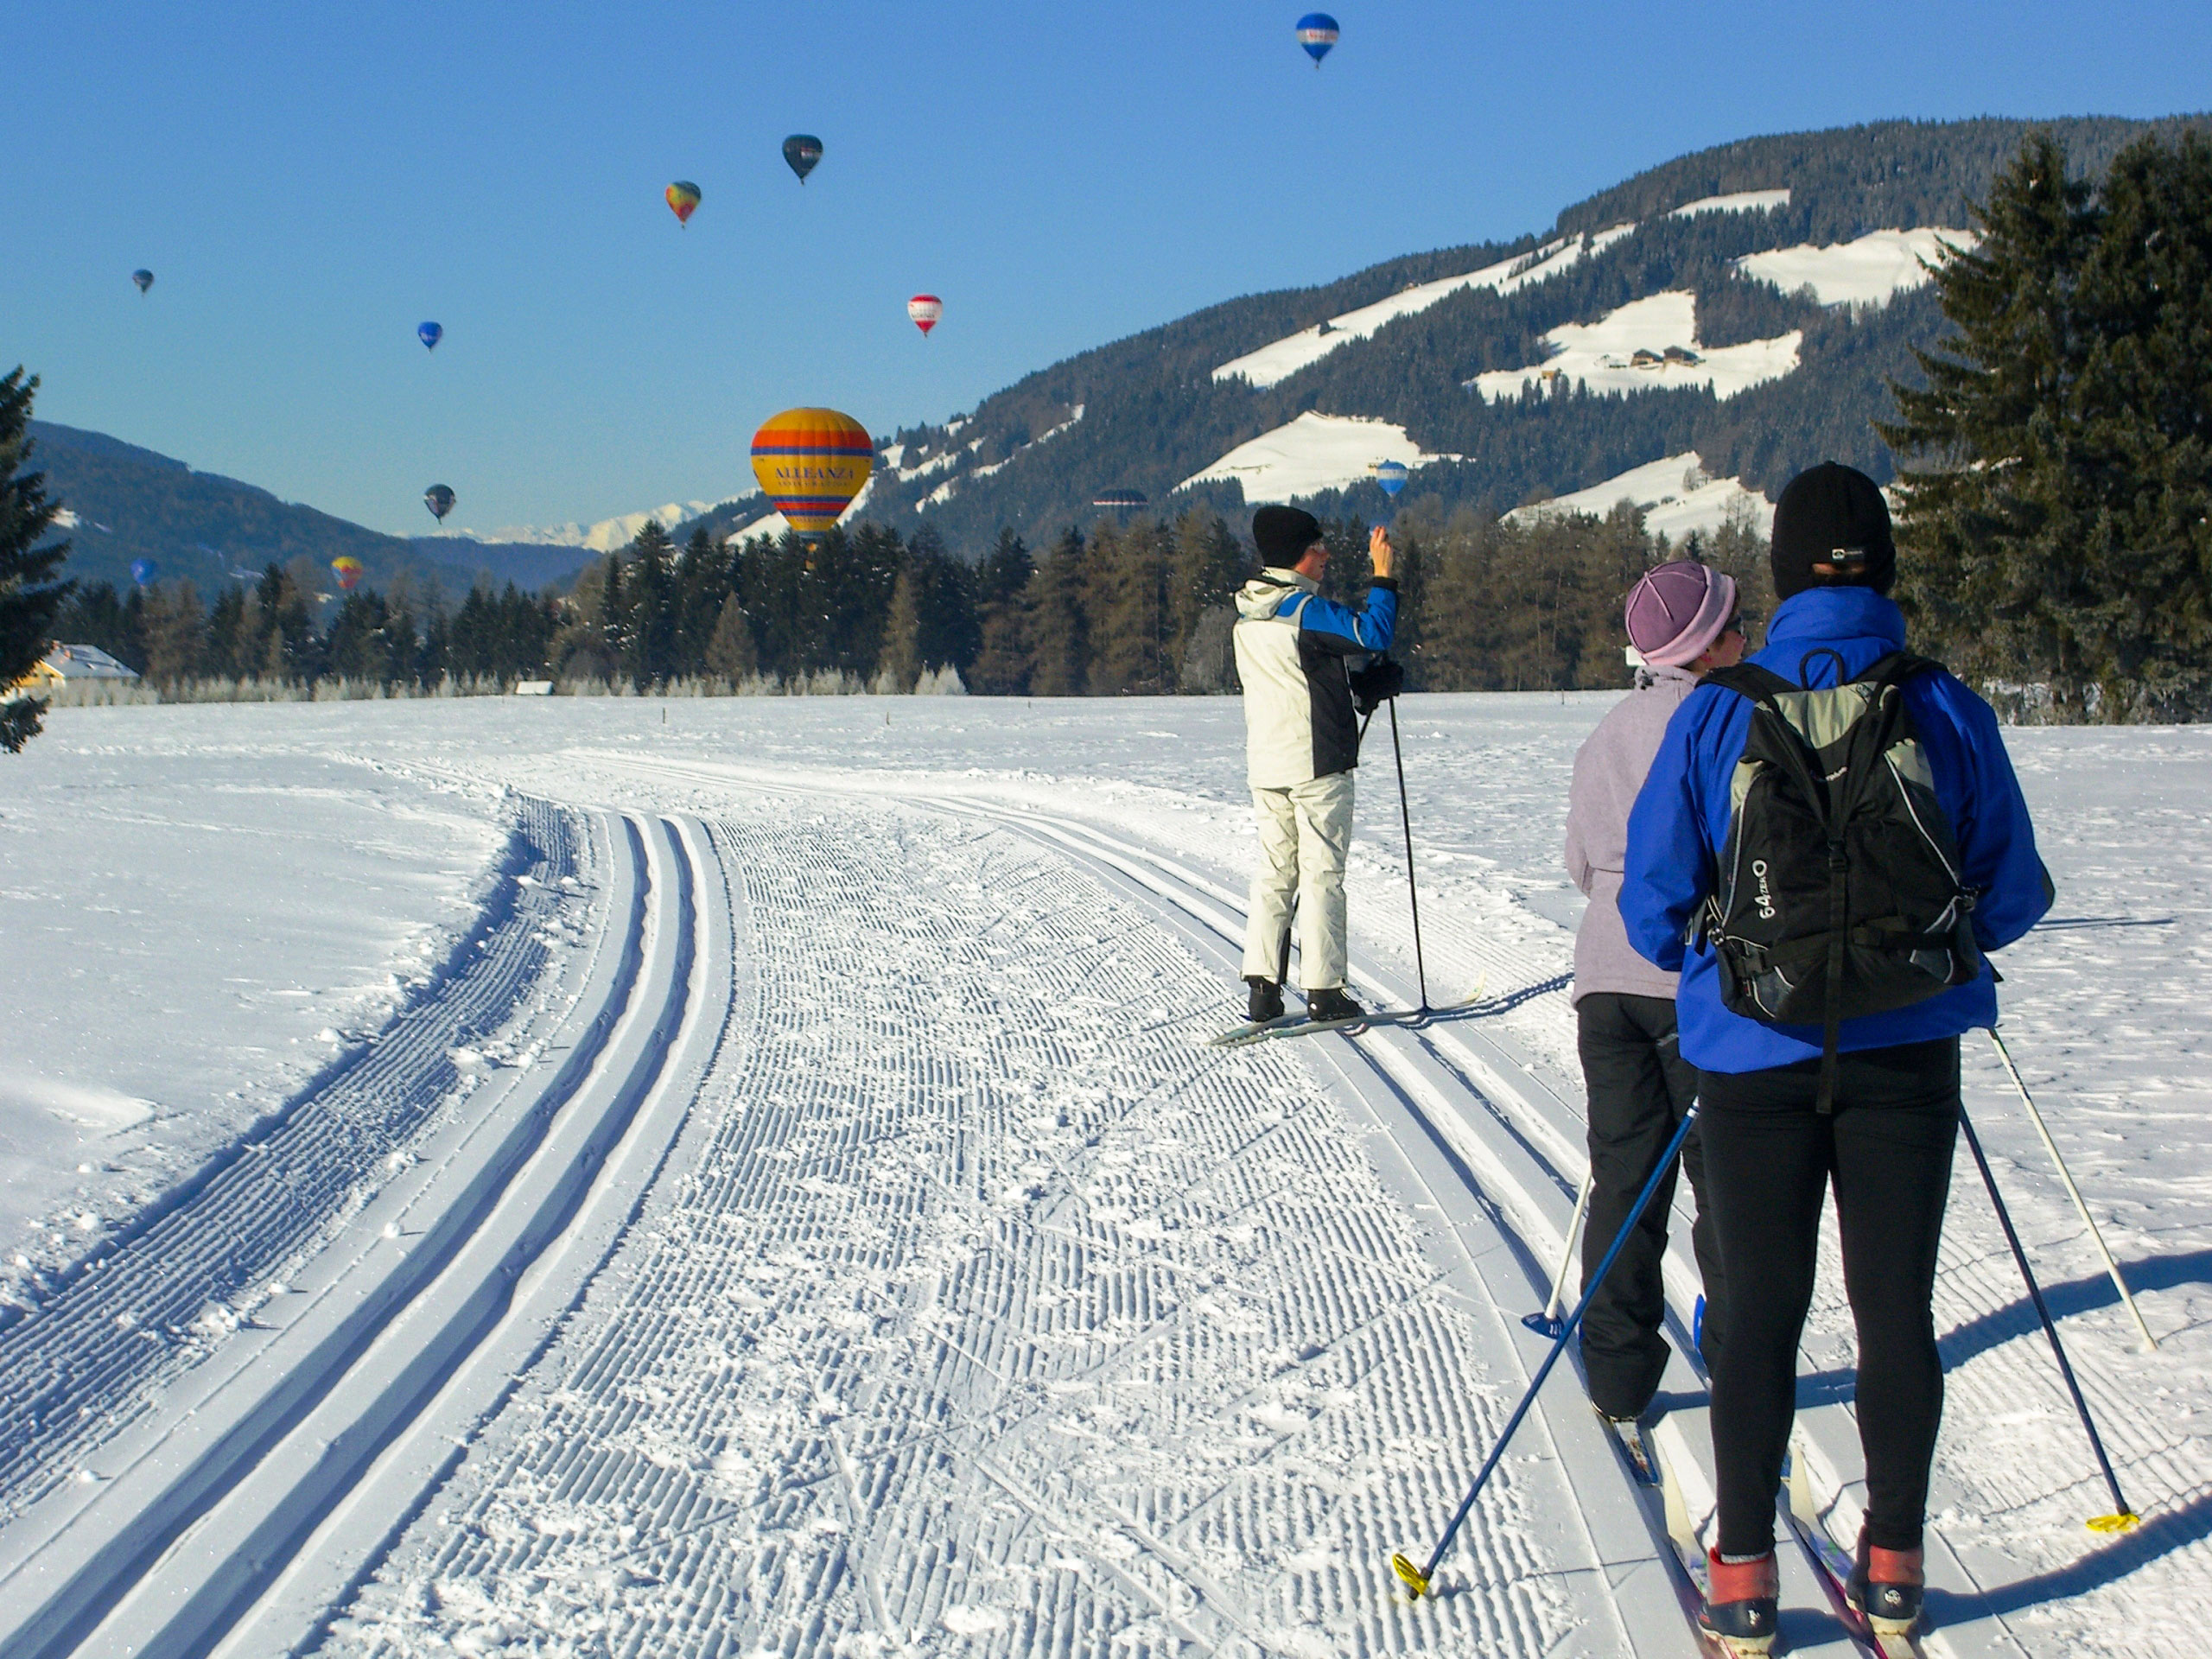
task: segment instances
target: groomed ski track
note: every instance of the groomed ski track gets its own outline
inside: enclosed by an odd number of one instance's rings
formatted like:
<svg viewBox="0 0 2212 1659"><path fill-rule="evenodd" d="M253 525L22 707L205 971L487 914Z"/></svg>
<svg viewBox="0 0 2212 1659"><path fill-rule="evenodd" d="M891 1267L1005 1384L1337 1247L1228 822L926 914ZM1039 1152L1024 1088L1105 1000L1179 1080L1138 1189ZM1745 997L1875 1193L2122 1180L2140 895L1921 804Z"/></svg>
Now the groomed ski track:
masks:
<svg viewBox="0 0 2212 1659"><path fill-rule="evenodd" d="M1518 1318L1541 1303L1582 1164L1579 1104L1484 1014L1542 986L1497 978L1471 1018L1222 1054L1197 1046L1224 1019L1243 900L1190 861L1075 818L963 795L780 783L751 772L601 756L591 826L598 943L518 1003L490 1078L512 1102L395 1135L403 1156L270 1273L254 1323L212 1342L213 1358L144 1384L139 1417L29 1440L49 1473L0 1535L0 1654L201 1654L1403 1653L1694 1655L1678 1565L1571 1377L1556 1377L1422 1605L1408 1605L1387 1568L1389 1550L1423 1554L1543 1352ZM1855 1526L1849 1411L1831 1401L1808 1409L1800 1467L1840 1536ZM1936 1539L1945 1620L1930 1654L2024 1653ZM1853 1655L1805 1564L1785 1558L1785 1638L1793 1653ZM1680 1365L1661 1442L1694 1511L1707 1502L1694 1379ZM1411 997L1364 961L1354 977L1389 1001ZM1695 1281L1676 1260L1669 1300L1687 1310Z"/></svg>

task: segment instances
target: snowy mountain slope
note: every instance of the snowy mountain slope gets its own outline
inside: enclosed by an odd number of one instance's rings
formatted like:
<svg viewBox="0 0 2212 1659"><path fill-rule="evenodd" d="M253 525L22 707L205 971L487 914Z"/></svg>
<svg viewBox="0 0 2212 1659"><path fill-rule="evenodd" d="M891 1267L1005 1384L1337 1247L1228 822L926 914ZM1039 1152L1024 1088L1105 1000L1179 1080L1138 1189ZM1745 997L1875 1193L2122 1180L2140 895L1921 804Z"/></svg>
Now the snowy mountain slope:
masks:
<svg viewBox="0 0 2212 1659"><path fill-rule="evenodd" d="M1413 284L1392 297L1331 319L1215 368L1214 380L1243 379L1255 387L1269 387L1350 344L1369 338L1387 323L1425 311L1450 296L1478 289L1505 296L1560 274L1635 231L1635 226L1623 226L1580 238L1560 238L1518 258L1502 261L1467 275L1425 284Z"/></svg>
<svg viewBox="0 0 2212 1659"><path fill-rule="evenodd" d="M1246 442L1177 486L1179 490L1217 480L1236 482L1247 504L1286 501L1351 486L1370 478L1376 463L1395 459L1412 470L1459 457L1424 454L1401 428L1384 422L1324 416L1308 411L1284 427Z"/></svg>
<svg viewBox="0 0 2212 1659"><path fill-rule="evenodd" d="M1647 527L1678 543L1694 531L1709 536L1738 517L1745 517L1763 535L1770 533L1774 506L1764 496L1747 489L1738 479L1708 477L1698 455L1693 452L1668 457L1626 472L1585 489L1504 514L1508 521L1524 521L1548 514L1579 513L1602 518L1624 500L1643 510Z"/></svg>
<svg viewBox="0 0 2212 1659"><path fill-rule="evenodd" d="M1917 373L1912 352L1939 339L1946 327L1912 260L1940 228L1969 226L1968 208L2036 123L1898 123L1748 139L1669 162L1562 211L1552 227L1508 244L1395 259L1326 288L1235 300L1041 369L946 424L911 426L894 435L899 465L873 506L888 522L909 524L918 509L954 548L976 554L1005 526L1037 542L1089 521L1100 491L1135 488L1167 514L1190 505L1230 511L1244 503L1235 480L1204 475L1240 445L1281 432L1306 414L1394 424L1422 454L1469 458L1425 468L1417 488L1446 506L1572 494L1626 470L1694 449L1715 472L1769 495L1809 461L1838 458L1886 478L1891 462L1870 423L1891 413L1885 381ZM1640 345L1728 353L1713 375L1674 366L1612 371L1593 360L1587 402L1539 410L1517 395L1556 329L1591 330L1664 294L1693 296L1693 321ZM2176 131L2194 117L2162 124L2088 119L2045 123L2085 171L2145 131ZM1379 518L1384 499L1356 478L1307 499L1323 511ZM1080 404L1086 416L1046 453L1028 447Z"/></svg>
<svg viewBox="0 0 2212 1659"><path fill-rule="evenodd" d="M1721 401L1799 368L1802 332L1725 346L1705 346L1697 339L1696 296L1689 292L1667 291L1630 302L1586 324L1566 323L1543 334L1547 353L1533 371L1500 370L1477 376L1467 385L1493 403L1519 397L1524 390L1554 378L1595 392L1640 392L1702 386Z"/></svg>

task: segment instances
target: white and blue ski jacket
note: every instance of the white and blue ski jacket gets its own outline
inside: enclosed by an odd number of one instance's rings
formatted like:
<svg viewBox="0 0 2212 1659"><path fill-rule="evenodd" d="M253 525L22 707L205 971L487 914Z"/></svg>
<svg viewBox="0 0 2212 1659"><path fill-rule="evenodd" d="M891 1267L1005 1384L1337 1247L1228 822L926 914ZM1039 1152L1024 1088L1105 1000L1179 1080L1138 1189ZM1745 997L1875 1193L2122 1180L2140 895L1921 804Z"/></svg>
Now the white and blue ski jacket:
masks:
<svg viewBox="0 0 2212 1659"><path fill-rule="evenodd" d="M1355 610L1320 596L1315 582L1288 568L1269 567L1248 582L1237 595L1233 639L1246 716L1249 781L1254 788L1283 788L1357 767L1358 732L1349 682L1349 658L1387 652L1393 639L1397 601L1395 581L1375 578L1362 609Z"/></svg>
<svg viewBox="0 0 2212 1659"><path fill-rule="evenodd" d="M1752 703L1719 687L1700 687L1675 711L1628 821L1626 868L1618 905L1630 944L1656 967L1681 973L1676 1001L1681 1056L1703 1070L1727 1074L1764 1070L1820 1058L1824 1033L1819 1026L1766 1025L1730 1012L1721 1002L1717 954L1710 944L1688 950L1684 936L1713 887L1719 849L1726 844L1732 812L1731 781L1751 721ZM1971 921L1980 948L1993 951L2024 936L2047 911L2054 897L2023 796L1990 706L1948 672L1926 672L1906 681L1902 692L1958 843L1964 883L1979 893ZM1776 610L1764 647L1750 660L1799 684L1834 685L1839 657L1846 674L1857 676L1905 642L1904 614L1891 600L1865 587L1820 587L1794 594ZM1995 977L1986 962L1980 979L1904 1007L1843 1021L1839 1049L1847 1052L1936 1040L1996 1021Z"/></svg>

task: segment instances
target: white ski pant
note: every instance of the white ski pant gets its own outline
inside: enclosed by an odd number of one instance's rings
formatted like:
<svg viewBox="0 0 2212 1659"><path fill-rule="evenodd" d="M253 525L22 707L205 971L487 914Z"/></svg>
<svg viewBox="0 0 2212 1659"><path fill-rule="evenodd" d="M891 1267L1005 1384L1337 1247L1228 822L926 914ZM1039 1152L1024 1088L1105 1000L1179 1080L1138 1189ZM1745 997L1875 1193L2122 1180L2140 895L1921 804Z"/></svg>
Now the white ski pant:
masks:
<svg viewBox="0 0 2212 1659"><path fill-rule="evenodd" d="M1243 974L1274 981L1279 975L1295 894L1301 957L1300 980L1306 991L1344 988L1346 982L1346 911L1344 877L1352 826L1355 773L1346 770L1283 788L1254 788L1262 857L1250 887Z"/></svg>

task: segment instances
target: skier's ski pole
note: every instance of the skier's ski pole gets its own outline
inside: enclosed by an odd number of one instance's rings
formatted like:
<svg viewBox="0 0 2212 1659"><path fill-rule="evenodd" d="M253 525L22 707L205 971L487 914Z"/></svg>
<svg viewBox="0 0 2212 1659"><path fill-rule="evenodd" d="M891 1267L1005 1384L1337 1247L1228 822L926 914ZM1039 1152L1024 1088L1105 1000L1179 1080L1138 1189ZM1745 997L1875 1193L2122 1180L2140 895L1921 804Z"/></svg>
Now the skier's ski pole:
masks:
<svg viewBox="0 0 2212 1659"><path fill-rule="evenodd" d="M2114 1513L2092 1517L2086 1525L2099 1532L2120 1532L2139 1524L2140 1517L2126 1503L2067 1357L2054 1321L1993 1178L1993 1172L1967 1116L1961 1106L1959 1124L1985 1183L2001 1227L2049 1340L2061 1373L2084 1427L2116 1509Z"/></svg>
<svg viewBox="0 0 2212 1659"><path fill-rule="evenodd" d="M1410 828L1409 812L1395 710L1395 697L1388 700L1391 715L1390 723L1408 861L1408 874L1413 935L1420 994L1420 1011L1425 1014L1431 1010L1426 983Z"/></svg>
<svg viewBox="0 0 2212 1659"><path fill-rule="evenodd" d="M2017 1090L2030 1118L2052 1161L2075 1209L2087 1227L2113 1282L2142 1338L2145 1351L2156 1351L2159 1344L2147 1325L2099 1229L2073 1179L2003 1039L1993 1027L1985 1028Z"/></svg>
<svg viewBox="0 0 2212 1659"><path fill-rule="evenodd" d="M1535 1402L1542 1385L1566 1348L1588 1306L1673 1163L1695 1121L1698 1108L1694 1103L1665 1148L1580 1298L1557 1335L1550 1350L1423 1567L1417 1567L1402 1553L1391 1556L1391 1567L1417 1599L1428 1592L1433 1573L1519 1426Z"/></svg>
<svg viewBox="0 0 2212 1659"><path fill-rule="evenodd" d="M1523 1325L1549 1338L1557 1338L1564 1328L1560 1317L1565 1278L1573 1257L1575 1241L1585 1220L1594 1178L1594 1166L1586 1173L1580 1186L1574 1209L1564 1237L1548 1302L1541 1312L1523 1316Z"/></svg>

